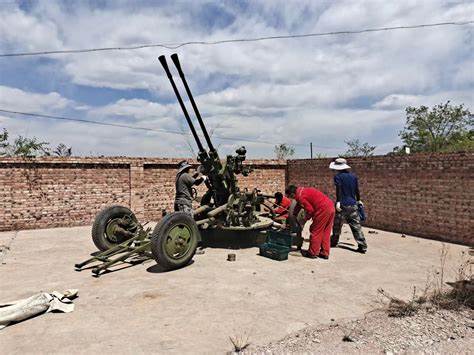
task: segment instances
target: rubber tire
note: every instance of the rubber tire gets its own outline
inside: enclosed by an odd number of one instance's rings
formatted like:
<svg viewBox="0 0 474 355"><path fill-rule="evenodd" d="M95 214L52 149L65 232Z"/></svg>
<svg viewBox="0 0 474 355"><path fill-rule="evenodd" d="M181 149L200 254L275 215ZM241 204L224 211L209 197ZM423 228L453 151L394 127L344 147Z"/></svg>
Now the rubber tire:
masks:
<svg viewBox="0 0 474 355"><path fill-rule="evenodd" d="M188 265L196 251L198 243L201 239L198 227L194 219L188 214L184 212L173 212L166 215L156 226L151 236L151 251L156 262L165 270L174 270ZM190 229L194 236L191 247L186 256L179 260L176 260L168 257L164 249L164 239L168 234L169 230L177 224L186 224Z"/></svg>
<svg viewBox="0 0 474 355"><path fill-rule="evenodd" d="M131 215L137 221L136 217L130 209L126 207L118 205L115 205L106 207L99 212L96 216L92 228L92 238L93 242L97 248L101 251L105 251L117 245L119 243L115 243L107 239L105 235L107 224L111 219L120 218L126 215Z"/></svg>

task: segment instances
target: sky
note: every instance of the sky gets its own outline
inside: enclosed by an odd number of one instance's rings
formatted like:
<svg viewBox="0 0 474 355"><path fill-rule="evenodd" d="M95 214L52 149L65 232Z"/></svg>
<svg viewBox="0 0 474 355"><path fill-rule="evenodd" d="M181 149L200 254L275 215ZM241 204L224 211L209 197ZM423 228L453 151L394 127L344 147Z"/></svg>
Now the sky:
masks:
<svg viewBox="0 0 474 355"><path fill-rule="evenodd" d="M358 139L376 146L376 154L385 154L401 143L397 134L404 127L406 106L433 105L448 101L474 109L474 70L473 25L467 25L334 36L211 45L188 45L175 50L152 48L138 50L0 58L0 109L55 115L180 132L184 134L143 131L5 114L0 114L0 128L6 128L12 136L38 137L54 146L62 142L72 147L74 155L193 157L197 150L170 85L157 58L177 52L190 87L206 124L221 154L231 154L239 145L246 145L249 158L274 158L274 144L285 143L295 145L295 158L309 158L311 141L314 154L337 156L346 150L345 140ZM249 1L55 0L0 0L0 53L137 45L155 43L173 43L336 31L453 21L474 20L474 1L403 0L393 1L305 1L295 0ZM177 73L173 70L179 89L185 94Z"/></svg>

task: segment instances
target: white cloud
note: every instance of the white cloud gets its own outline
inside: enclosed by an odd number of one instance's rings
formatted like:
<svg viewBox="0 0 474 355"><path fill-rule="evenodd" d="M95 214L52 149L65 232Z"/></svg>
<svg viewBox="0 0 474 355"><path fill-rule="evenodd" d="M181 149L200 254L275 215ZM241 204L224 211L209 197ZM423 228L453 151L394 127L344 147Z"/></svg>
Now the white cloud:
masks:
<svg viewBox="0 0 474 355"><path fill-rule="evenodd" d="M53 92L46 94L40 94L24 91L20 89L0 85L0 108L17 111L41 113L42 112L51 112L64 109L69 106L73 105L73 101L70 100L63 97L57 92Z"/></svg>
<svg viewBox="0 0 474 355"><path fill-rule="evenodd" d="M397 131L404 123L404 109L407 105L434 104L450 99L473 105L472 88L474 84L472 27L440 27L435 28L289 40L207 46L187 46L177 50L200 109L209 127L215 128L215 135L248 138L279 142L285 141L305 143L314 140L325 146L344 146L344 138L374 139L381 147L397 140ZM124 46L148 43L254 37L279 34L332 31L435 22L468 20L474 11L474 2L448 2L440 0L383 2L379 1L347 1L335 2L291 1L253 2L245 5L245 12L235 2L213 3L233 19L224 24L210 25L219 15L204 12L208 2L171 3L156 7L143 7L126 2L112 2L109 7L91 8L82 3L68 9L56 1L40 2L27 13L19 10L6 15L0 29L2 51L19 50ZM174 51L159 48L145 50L52 56L71 83L88 87L117 89L121 90L144 89L151 93L153 100L135 99L122 99L101 107L95 107L87 102L74 108L91 118L113 120L162 129L187 129L169 84L157 59L160 54L169 54ZM146 154L155 146L156 136L145 136L140 139L132 133L127 138L131 144L122 145L110 142L107 134L92 130L98 137L97 150L119 153ZM57 92L27 99L20 91L17 100L10 90L4 103L38 110L51 108L62 109L72 105ZM174 152L165 148L183 137L165 138L159 142L159 152ZM255 155L272 155L271 146L254 144ZM223 150L230 150L234 144L222 141ZM36 101L56 102L40 106ZM384 126L394 132L384 134Z"/></svg>
<svg viewBox="0 0 474 355"><path fill-rule="evenodd" d="M468 107L474 107L474 96L472 92L468 91L456 91L454 92L442 92L431 95L414 95L392 94L385 97L373 105L374 109L389 110L402 110L408 106L431 106L445 102L449 100L454 104L464 104Z"/></svg>
<svg viewBox="0 0 474 355"><path fill-rule="evenodd" d="M53 20L27 15L21 10L12 11L9 7L5 7L0 13L2 19L0 22L0 48L9 48L15 51L26 50L30 51L35 50L54 50L62 47L62 43L59 37L58 29Z"/></svg>

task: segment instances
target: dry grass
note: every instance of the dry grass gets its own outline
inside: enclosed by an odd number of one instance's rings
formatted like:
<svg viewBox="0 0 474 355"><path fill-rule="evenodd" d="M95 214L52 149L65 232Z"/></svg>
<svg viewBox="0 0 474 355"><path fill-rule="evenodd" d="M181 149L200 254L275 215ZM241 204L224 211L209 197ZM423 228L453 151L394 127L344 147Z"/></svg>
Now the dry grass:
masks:
<svg viewBox="0 0 474 355"><path fill-rule="evenodd" d="M413 292L410 300L405 300L392 296L382 289L378 289L379 294L389 303L384 302L384 308L387 312L389 316L398 317L412 316L422 309L442 309L457 310L468 307L474 310L474 277L472 269L473 261L464 251L461 256L461 261L456 271L455 281L449 282L445 281L446 262L449 249L444 243L440 252L440 267L431 274L428 277L425 287L419 295L415 287L413 287Z"/></svg>
<svg viewBox="0 0 474 355"><path fill-rule="evenodd" d="M414 286L412 298L408 301L406 301L388 294L387 292L380 288L378 290L379 294L386 298L389 301L385 308L389 316L394 317L400 317L411 316L415 314L421 308L421 303L419 303L419 299L416 295L416 289Z"/></svg>
<svg viewBox="0 0 474 355"><path fill-rule="evenodd" d="M250 344L249 339L249 335L242 334L244 335L239 335L232 337L231 335L229 338L234 348L234 352L238 353L245 350Z"/></svg>

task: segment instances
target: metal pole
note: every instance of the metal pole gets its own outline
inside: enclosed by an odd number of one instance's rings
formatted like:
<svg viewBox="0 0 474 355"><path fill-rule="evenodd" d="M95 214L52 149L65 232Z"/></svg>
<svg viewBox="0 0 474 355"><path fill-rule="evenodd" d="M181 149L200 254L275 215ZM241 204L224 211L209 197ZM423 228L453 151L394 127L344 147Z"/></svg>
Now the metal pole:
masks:
<svg viewBox="0 0 474 355"><path fill-rule="evenodd" d="M313 158L313 146L311 141L310 143L310 156L312 160Z"/></svg>

